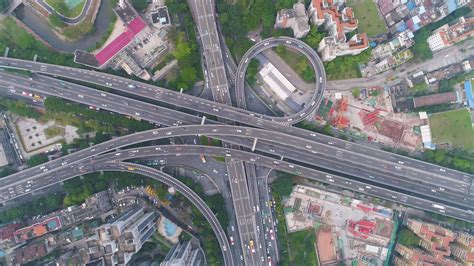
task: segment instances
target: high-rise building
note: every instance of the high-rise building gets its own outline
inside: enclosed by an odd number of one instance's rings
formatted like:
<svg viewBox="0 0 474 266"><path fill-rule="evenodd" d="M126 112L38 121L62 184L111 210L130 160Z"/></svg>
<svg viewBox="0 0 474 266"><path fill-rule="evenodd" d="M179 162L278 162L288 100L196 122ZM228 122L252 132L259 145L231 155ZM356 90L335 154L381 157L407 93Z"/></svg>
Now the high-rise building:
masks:
<svg viewBox="0 0 474 266"><path fill-rule="evenodd" d="M143 245L152 235L156 230L156 216L154 212L145 213L143 208L137 207L121 215L115 220L96 229L95 234L87 240L88 251L90 262L95 262L104 265L126 265L134 254L140 250Z"/></svg>
<svg viewBox="0 0 474 266"><path fill-rule="evenodd" d="M169 252L165 258L163 262L161 262L160 266L201 266L206 265L206 261L204 253L196 238L191 240L183 243L179 243L172 248Z"/></svg>
<svg viewBox="0 0 474 266"><path fill-rule="evenodd" d="M310 27L308 23L308 16L305 7L304 3L300 1L293 5L293 9L283 9L278 11L274 27L278 29L279 28L292 28L295 38L302 38L306 36L310 30Z"/></svg>
<svg viewBox="0 0 474 266"><path fill-rule="evenodd" d="M334 59L338 56L349 55L356 55L369 48L367 35L365 33L361 34L357 34L347 40L345 34L354 31L358 25L358 21L355 17L352 8L344 6L345 1L337 0L312 0L308 9L308 13L311 21L318 26L323 26L329 35L322 39L319 45L318 51L321 55L322 61L330 61Z"/></svg>
<svg viewBox="0 0 474 266"><path fill-rule="evenodd" d="M460 233L456 239L453 245L451 246L452 256L463 262L464 262L465 265L474 265L474 235L472 235L465 233Z"/></svg>

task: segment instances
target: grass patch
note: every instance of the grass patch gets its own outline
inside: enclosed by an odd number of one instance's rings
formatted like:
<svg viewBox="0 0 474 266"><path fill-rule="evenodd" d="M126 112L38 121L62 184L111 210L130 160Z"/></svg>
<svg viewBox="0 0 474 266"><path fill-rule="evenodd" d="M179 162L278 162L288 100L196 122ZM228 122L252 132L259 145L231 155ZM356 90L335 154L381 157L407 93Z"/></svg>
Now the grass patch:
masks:
<svg viewBox="0 0 474 266"><path fill-rule="evenodd" d="M222 146L220 140L215 139L202 135L200 137L200 144L203 145L213 146L220 147Z"/></svg>
<svg viewBox="0 0 474 266"><path fill-rule="evenodd" d="M65 129L61 127L56 126L53 126L46 128L44 131L45 134L48 139L51 138L58 136L60 136L64 135L65 131Z"/></svg>
<svg viewBox="0 0 474 266"><path fill-rule="evenodd" d="M220 162L226 163L225 162L225 158L221 156L213 156L212 158L217 161Z"/></svg>
<svg viewBox="0 0 474 266"><path fill-rule="evenodd" d="M347 79L360 78L359 71L357 68L353 68L345 71L342 71L337 73L327 74L328 78L328 80L340 80Z"/></svg>
<svg viewBox="0 0 474 266"><path fill-rule="evenodd" d="M290 253L290 258L294 265L309 265L318 266L318 261L315 246L316 237L313 228L305 230L288 234L290 246L292 251Z"/></svg>
<svg viewBox="0 0 474 266"><path fill-rule="evenodd" d="M444 143L449 143L453 146L458 147L463 147L468 150L474 149L474 131L472 126L471 115L467 109L461 109L457 110L434 114L430 116L430 122L431 130L434 142L439 144Z"/></svg>
<svg viewBox="0 0 474 266"><path fill-rule="evenodd" d="M58 13L64 16L69 18L73 18L78 16L80 15L85 4L85 0L80 0L80 3L76 5L72 8L69 8L67 4L66 4L64 0L45 0L45 2L55 9Z"/></svg>
<svg viewBox="0 0 474 266"><path fill-rule="evenodd" d="M375 2L370 0L347 0L347 6L352 7L354 12L355 17L359 20L358 28L359 32L365 32L369 36L374 36L385 33L387 32L387 28L385 23L379 15L377 9Z"/></svg>
<svg viewBox="0 0 474 266"><path fill-rule="evenodd" d="M309 60L303 55L298 52L293 51L288 49L284 46L279 46L274 49L274 50L305 82L314 82L315 78L314 71L311 65Z"/></svg>

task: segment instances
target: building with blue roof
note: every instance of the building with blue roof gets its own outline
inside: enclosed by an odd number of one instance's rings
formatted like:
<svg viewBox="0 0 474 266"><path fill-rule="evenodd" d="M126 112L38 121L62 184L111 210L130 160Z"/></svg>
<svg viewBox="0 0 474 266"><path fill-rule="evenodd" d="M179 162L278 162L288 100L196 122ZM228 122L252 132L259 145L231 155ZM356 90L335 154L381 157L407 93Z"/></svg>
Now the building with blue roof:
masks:
<svg viewBox="0 0 474 266"><path fill-rule="evenodd" d="M466 101L469 107L469 108L474 109L474 100L472 88L473 87L474 79L469 79L465 81L464 86L466 98Z"/></svg>
<svg viewBox="0 0 474 266"><path fill-rule="evenodd" d="M417 6L415 2L410 2L412 1L408 2L407 3L406 5L407 7L410 11L416 8Z"/></svg>

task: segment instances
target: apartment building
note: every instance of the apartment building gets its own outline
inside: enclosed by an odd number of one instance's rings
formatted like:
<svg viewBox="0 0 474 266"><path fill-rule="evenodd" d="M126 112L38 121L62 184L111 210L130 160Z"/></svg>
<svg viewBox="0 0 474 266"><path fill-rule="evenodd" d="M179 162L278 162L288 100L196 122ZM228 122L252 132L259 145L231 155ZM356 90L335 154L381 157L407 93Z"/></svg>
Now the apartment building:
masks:
<svg viewBox="0 0 474 266"><path fill-rule="evenodd" d="M338 56L349 55L356 55L367 49L369 45L366 33L353 35L348 41L346 38L346 34L357 29L358 21L355 17L352 8L344 6L344 1L326 0L312 0L308 9L308 12L311 22L320 27L322 24L329 35L320 42L318 51L321 55L323 61L330 61L334 59Z"/></svg>
<svg viewBox="0 0 474 266"><path fill-rule="evenodd" d="M97 263L100 265L126 265L134 254L138 252L146 241L151 237L156 230L156 216L154 212L145 213L143 207L136 207L118 217L112 222L97 228L94 235L87 240L87 245L89 257L91 263Z"/></svg>
<svg viewBox="0 0 474 266"><path fill-rule="evenodd" d="M274 26L277 29L292 28L295 38L302 38L306 36L310 30L310 27L308 23L309 18L307 13L303 2L299 1L293 5L293 9L283 9L278 11L276 19Z"/></svg>

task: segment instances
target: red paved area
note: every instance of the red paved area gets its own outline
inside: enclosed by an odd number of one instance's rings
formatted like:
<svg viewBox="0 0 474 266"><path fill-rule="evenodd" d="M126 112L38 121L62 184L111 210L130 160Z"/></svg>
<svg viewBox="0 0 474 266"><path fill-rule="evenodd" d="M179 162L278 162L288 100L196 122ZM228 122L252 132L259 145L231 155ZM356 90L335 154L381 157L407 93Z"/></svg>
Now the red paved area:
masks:
<svg viewBox="0 0 474 266"><path fill-rule="evenodd" d="M127 27L127 30L121 34L98 53L95 56L100 66L104 64L108 61L114 56L128 45L131 41L146 25L144 21L139 17L134 18Z"/></svg>

